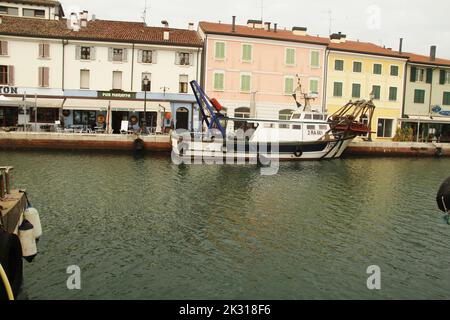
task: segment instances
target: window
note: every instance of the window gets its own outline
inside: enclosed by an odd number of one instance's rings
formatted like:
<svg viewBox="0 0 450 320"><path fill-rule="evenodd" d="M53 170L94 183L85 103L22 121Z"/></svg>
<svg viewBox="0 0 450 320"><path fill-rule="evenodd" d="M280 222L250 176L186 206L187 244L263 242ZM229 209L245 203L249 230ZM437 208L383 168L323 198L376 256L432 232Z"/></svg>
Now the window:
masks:
<svg viewBox="0 0 450 320"><path fill-rule="evenodd" d="M450 71L446 71L445 74L445 82L446 84L450 84Z"/></svg>
<svg viewBox="0 0 450 320"><path fill-rule="evenodd" d="M335 70L339 71L343 71L344 69L344 61L342 60L335 60Z"/></svg>
<svg viewBox="0 0 450 320"><path fill-rule="evenodd" d="M188 93L188 75L180 75L179 78L179 93Z"/></svg>
<svg viewBox="0 0 450 320"><path fill-rule="evenodd" d="M292 129L295 130L301 130L301 125L292 125Z"/></svg>
<svg viewBox="0 0 450 320"><path fill-rule="evenodd" d="M220 72L215 72L214 75L214 81L213 86L214 90L219 91L223 91L224 89L224 73Z"/></svg>
<svg viewBox="0 0 450 320"><path fill-rule="evenodd" d="M242 47L242 61L245 62L251 62L252 60L252 45L247 44L243 44Z"/></svg>
<svg viewBox="0 0 450 320"><path fill-rule="evenodd" d="M334 85L333 96L336 97L342 97L343 93L343 83L339 82L335 82Z"/></svg>
<svg viewBox="0 0 450 320"><path fill-rule="evenodd" d="M425 90L416 89L414 95L414 103L418 103L421 104L425 103Z"/></svg>
<svg viewBox="0 0 450 320"><path fill-rule="evenodd" d="M41 10L27 9L23 9L23 16L26 17L30 17L45 18L45 10Z"/></svg>
<svg viewBox="0 0 450 320"><path fill-rule="evenodd" d="M117 48L113 48L113 58L112 60L116 62L120 62L123 61L124 54L124 50L122 49Z"/></svg>
<svg viewBox="0 0 450 320"><path fill-rule="evenodd" d="M120 71L113 71L113 90L122 90L122 72Z"/></svg>
<svg viewBox="0 0 450 320"><path fill-rule="evenodd" d="M0 65L0 85L7 85L8 83L8 66L2 65Z"/></svg>
<svg viewBox="0 0 450 320"><path fill-rule="evenodd" d="M18 8L12 7L0 6L0 14L11 15L18 16L19 14Z"/></svg>
<svg viewBox="0 0 450 320"><path fill-rule="evenodd" d="M84 46L82 46L78 48L77 54L79 54L79 59L84 60L91 60L91 51L94 51L90 48L92 47Z"/></svg>
<svg viewBox="0 0 450 320"><path fill-rule="evenodd" d="M399 67L397 66L391 66L390 75L393 76L398 76L399 74Z"/></svg>
<svg viewBox="0 0 450 320"><path fill-rule="evenodd" d="M284 86L284 93L287 95L292 95L294 91L294 79L291 77L286 77L284 81L285 81Z"/></svg>
<svg viewBox="0 0 450 320"><path fill-rule="evenodd" d="M90 71L88 70L80 70L80 89L89 89L90 85Z"/></svg>
<svg viewBox="0 0 450 320"><path fill-rule="evenodd" d="M245 107L241 107L243 108L238 108L236 109L234 114L236 118L246 118L246 119L250 118L250 109Z"/></svg>
<svg viewBox="0 0 450 320"><path fill-rule="evenodd" d="M421 68L417 68L416 71L416 75L415 77L416 81L420 82L424 82L425 80L425 76L426 72L425 69Z"/></svg>
<svg viewBox="0 0 450 320"><path fill-rule="evenodd" d="M311 51L311 67L314 68L319 68L320 66L320 52L318 51Z"/></svg>
<svg viewBox="0 0 450 320"><path fill-rule="evenodd" d="M241 92L249 93L251 90L251 75L247 74L241 74Z"/></svg>
<svg viewBox="0 0 450 320"><path fill-rule="evenodd" d="M318 94L319 92L319 80L315 79L310 79L310 93L313 94Z"/></svg>
<svg viewBox="0 0 450 320"><path fill-rule="evenodd" d="M225 58L225 43L223 42L215 42L215 59L218 60L224 60Z"/></svg>
<svg viewBox="0 0 450 320"><path fill-rule="evenodd" d="M398 91L397 87L390 87L389 90L389 101L397 101L397 97Z"/></svg>
<svg viewBox="0 0 450 320"><path fill-rule="evenodd" d="M375 85L372 87L372 91L373 99L376 100L380 100L381 96L381 87L377 85Z"/></svg>
<svg viewBox="0 0 450 320"><path fill-rule="evenodd" d="M360 62L355 62L357 61L353 62L353 72L357 73L361 73L362 71L362 63Z"/></svg>
<svg viewBox="0 0 450 320"><path fill-rule="evenodd" d="M146 63L150 64L153 63L153 51L149 50L141 50L141 57L140 62L142 63Z"/></svg>
<svg viewBox="0 0 450 320"><path fill-rule="evenodd" d="M49 87L49 68L47 67L39 67L38 71L39 75L38 76L39 86L42 87Z"/></svg>
<svg viewBox="0 0 450 320"><path fill-rule="evenodd" d="M382 73L382 65L380 64L374 64L373 67L373 74L381 75Z"/></svg>
<svg viewBox="0 0 450 320"><path fill-rule="evenodd" d="M286 65L295 65L296 61L295 56L296 58L296 50L292 48L287 48L285 51L285 61Z"/></svg>
<svg viewBox="0 0 450 320"><path fill-rule="evenodd" d="M443 95L443 105L450 105L450 92L444 92Z"/></svg>
<svg viewBox="0 0 450 320"><path fill-rule="evenodd" d="M8 42L6 41L0 41L0 55L5 56L9 55L8 54Z"/></svg>
<svg viewBox="0 0 450 320"><path fill-rule="evenodd" d="M35 122L36 117L37 119L37 123L53 123L58 120L59 120L59 109L57 108L38 108L37 114L37 118L36 116L36 111L34 107L31 113L30 122Z"/></svg>
<svg viewBox="0 0 450 320"><path fill-rule="evenodd" d="M96 117L96 112L94 111L86 111L74 110L73 113L73 124L76 125L89 125L89 124L97 122Z"/></svg>
<svg viewBox="0 0 450 320"><path fill-rule="evenodd" d="M177 52L176 57L176 64L179 65L190 65L190 53L184 52Z"/></svg>
<svg viewBox="0 0 450 320"><path fill-rule="evenodd" d="M142 73L141 86L141 91L151 91L151 73ZM148 84L146 85L145 86L144 79L148 78Z"/></svg>
<svg viewBox="0 0 450 320"><path fill-rule="evenodd" d="M384 138L388 138L392 137L393 121L392 119L378 119L378 124L377 137Z"/></svg>
<svg viewBox="0 0 450 320"><path fill-rule="evenodd" d="M352 97L355 98L360 98L361 96L361 84L354 84L356 83L352 84Z"/></svg>
<svg viewBox="0 0 450 320"><path fill-rule="evenodd" d="M288 109L284 109L286 110L281 110L279 113L279 120L290 120L291 116L294 111L295 110Z"/></svg>
<svg viewBox="0 0 450 320"><path fill-rule="evenodd" d="M39 58L49 58L50 56L50 45L48 44L39 44Z"/></svg>

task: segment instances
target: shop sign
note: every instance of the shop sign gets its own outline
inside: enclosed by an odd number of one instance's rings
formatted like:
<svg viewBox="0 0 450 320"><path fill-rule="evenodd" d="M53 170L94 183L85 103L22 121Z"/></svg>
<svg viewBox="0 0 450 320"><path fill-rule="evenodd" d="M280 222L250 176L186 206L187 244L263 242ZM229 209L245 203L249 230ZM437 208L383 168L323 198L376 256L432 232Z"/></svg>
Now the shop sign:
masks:
<svg viewBox="0 0 450 320"><path fill-rule="evenodd" d="M432 108L432 112L438 114L442 116L450 116L450 110L441 110L443 109L439 106L437 105Z"/></svg>
<svg viewBox="0 0 450 320"><path fill-rule="evenodd" d="M18 94L18 88L16 87L4 86L0 86L0 94Z"/></svg>
<svg viewBox="0 0 450 320"><path fill-rule="evenodd" d="M136 93L132 92L120 92L102 91L98 91L97 93L99 98L112 98L131 99L135 99L136 97Z"/></svg>

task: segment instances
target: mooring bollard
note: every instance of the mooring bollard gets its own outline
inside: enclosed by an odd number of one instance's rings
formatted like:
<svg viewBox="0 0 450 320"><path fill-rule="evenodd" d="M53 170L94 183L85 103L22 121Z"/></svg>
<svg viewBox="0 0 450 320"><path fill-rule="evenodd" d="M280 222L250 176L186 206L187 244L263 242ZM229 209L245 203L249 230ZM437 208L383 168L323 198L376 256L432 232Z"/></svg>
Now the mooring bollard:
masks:
<svg viewBox="0 0 450 320"><path fill-rule="evenodd" d="M450 177L444 181L439 190L437 194L437 198L436 199L439 209L444 212L450 214Z"/></svg>

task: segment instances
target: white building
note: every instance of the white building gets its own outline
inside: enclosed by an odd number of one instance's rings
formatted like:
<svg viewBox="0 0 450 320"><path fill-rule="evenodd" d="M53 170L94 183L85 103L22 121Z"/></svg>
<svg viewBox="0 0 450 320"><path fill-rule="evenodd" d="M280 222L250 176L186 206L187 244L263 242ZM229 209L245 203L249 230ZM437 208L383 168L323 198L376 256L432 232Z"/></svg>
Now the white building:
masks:
<svg viewBox="0 0 450 320"><path fill-rule="evenodd" d="M39 128L48 129L48 125L62 119L65 126L81 125L95 127L107 125L118 134L122 120L128 120L136 127L143 123L145 109L147 116L147 126L167 130L171 124L177 128L190 129L195 121L192 110L196 102L188 83L200 77L202 42L191 24L189 30L165 27L150 27L138 22L107 21L88 18L88 12L83 12L78 15L73 14L67 19L40 19L0 15L0 80L1 92L6 98L0 102L0 126L28 126L37 122ZM37 115L33 108L28 116L15 104L8 106L8 100L22 100L25 95L28 102L37 101ZM143 84L143 79L148 80L147 88Z"/></svg>
<svg viewBox="0 0 450 320"><path fill-rule="evenodd" d="M57 20L64 17L64 12L61 3L57 1L51 0L0 0L0 15L5 15L21 17L27 17L44 19L51 20Z"/></svg>

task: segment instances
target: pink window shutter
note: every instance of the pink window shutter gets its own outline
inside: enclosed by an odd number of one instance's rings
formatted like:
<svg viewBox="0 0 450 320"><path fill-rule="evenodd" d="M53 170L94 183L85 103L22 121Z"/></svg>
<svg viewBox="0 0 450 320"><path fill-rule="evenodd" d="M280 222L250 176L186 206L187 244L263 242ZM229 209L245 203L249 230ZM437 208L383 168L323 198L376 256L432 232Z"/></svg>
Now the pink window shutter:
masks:
<svg viewBox="0 0 450 320"><path fill-rule="evenodd" d="M14 66L9 66L8 69L8 83L10 86L14 86L15 82L14 73Z"/></svg>

